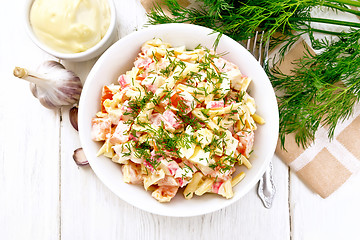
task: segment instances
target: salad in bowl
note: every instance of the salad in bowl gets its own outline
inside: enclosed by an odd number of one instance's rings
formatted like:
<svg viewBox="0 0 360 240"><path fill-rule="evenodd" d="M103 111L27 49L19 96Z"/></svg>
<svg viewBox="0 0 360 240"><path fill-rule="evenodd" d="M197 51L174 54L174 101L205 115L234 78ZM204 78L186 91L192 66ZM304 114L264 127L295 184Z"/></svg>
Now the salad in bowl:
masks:
<svg viewBox="0 0 360 240"><path fill-rule="evenodd" d="M129 203L147 211L162 215L175 216L193 216L217 210L236 201L253 187L260 178L273 155L277 141L278 121L277 107L274 92L268 79L261 67L246 49L226 36L221 37L217 49L212 48L217 37L210 29L188 24L166 24L152 27L131 34L118 41L104 53L92 69L84 86L79 107L79 130L82 146L92 168L102 182L121 198Z"/></svg>

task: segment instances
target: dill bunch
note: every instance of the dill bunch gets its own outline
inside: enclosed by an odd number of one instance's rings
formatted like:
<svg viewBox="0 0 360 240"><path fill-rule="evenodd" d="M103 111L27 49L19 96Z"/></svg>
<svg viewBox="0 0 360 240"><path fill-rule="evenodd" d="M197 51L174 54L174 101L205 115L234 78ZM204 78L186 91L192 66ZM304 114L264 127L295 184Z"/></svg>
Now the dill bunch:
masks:
<svg viewBox="0 0 360 240"><path fill-rule="evenodd" d="M345 4L360 7L360 2L349 0L282 0L278 1L270 0L198 0L199 7L195 8L187 8L183 7L175 0L164 0L164 3L172 15L172 17L167 16L159 5L155 5L151 12L148 15L150 24L175 23L192 23L210 28L217 32L225 34L237 41L242 41L254 36L255 31L265 31L264 40L272 38L271 45L273 47L285 42L285 46L280 50L282 54L297 41L302 34L313 32L319 32L331 34L340 34L335 32L311 28L308 22L317 22L354 27L360 27L359 23L348 22L330 19L317 18L311 17L310 10L314 7L327 7L337 11L348 12L360 16L360 12L349 8Z"/></svg>
<svg viewBox="0 0 360 240"><path fill-rule="evenodd" d="M280 61L290 47L304 34L309 34L313 49L321 50L321 54L315 55L307 51L305 56L294 63L295 67L291 75L284 74L277 67L271 70L267 69L268 74L275 89L283 93L278 99L280 119L280 126L279 133L282 146L284 147L286 134L295 133L295 140L299 146L306 147L313 142L317 129L321 126L328 126L328 137L332 139L337 122L347 119L351 114L355 103L359 101L360 81L359 77L360 71L360 51L359 47L360 37L360 23L323 18L315 18L309 14L314 7L325 7L333 11L344 12L360 16L360 11L352 10L349 6L360 7L360 2L353 0L220 0L198 0L199 8L185 8L180 6L176 0L163 0L173 17L168 17L159 6L155 6L148 15L150 24L171 23L175 22L196 24L210 28L217 32L225 34L237 41L242 41L254 36L255 31L264 31L265 41L269 39L271 48L281 45L279 52ZM338 32L310 27L312 22L324 23L349 27L349 32ZM338 40L329 41L325 39L320 41L313 38L315 32L334 35L338 36Z"/></svg>
<svg viewBox="0 0 360 240"><path fill-rule="evenodd" d="M334 131L338 122L347 119L353 111L354 104L360 100L360 30L358 29L340 35L338 41L331 42L325 39L321 40L313 40L314 46L323 52L319 54L312 54L308 49L305 56L294 63L296 66L290 75L285 75L276 67L270 70L271 81L275 89L283 93L278 99L280 118L280 139L283 144L285 141L285 135L289 133L295 133L295 139L298 144L305 148L314 140L315 133L320 126L328 126L328 135L330 139L333 137Z"/></svg>

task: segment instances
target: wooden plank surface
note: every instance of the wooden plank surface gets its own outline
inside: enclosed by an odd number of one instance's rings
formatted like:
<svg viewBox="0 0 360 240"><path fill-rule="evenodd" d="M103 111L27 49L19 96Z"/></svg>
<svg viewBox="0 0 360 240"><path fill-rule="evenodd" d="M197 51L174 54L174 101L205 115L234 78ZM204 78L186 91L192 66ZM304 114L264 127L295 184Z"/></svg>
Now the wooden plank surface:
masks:
<svg viewBox="0 0 360 240"><path fill-rule="evenodd" d="M46 239L83 240L94 239L254 239L297 239L357 239L360 233L357 223L357 217L360 213L360 174L353 176L341 189L325 200L315 195L292 173L288 169L278 158L274 156L274 177L278 189L272 209L265 209L257 196L256 186L238 202L222 210L206 215L190 218L174 218L154 215L138 209L122 201L104 186L89 167L77 167L72 158L73 151L80 146L78 135L69 123L68 108L64 108L60 111L54 111L43 108L30 92L27 83L12 76L12 69L17 65L35 69L43 60L54 59L35 46L24 32L23 13L24 0L7 1L0 10L0 27L2 34L0 41L0 185L1 192L0 203L0 239ZM118 37L122 37L141 27L146 21L145 11L138 0L117 0ZM96 60L81 63L61 62L79 75L83 82Z"/></svg>
<svg viewBox="0 0 360 240"><path fill-rule="evenodd" d="M13 77L12 72L15 66L20 66L35 69L43 60L50 59L29 40L24 30L23 14L22 10L23 1L9 1L0 8L0 27L1 31L0 50L0 79L1 83L0 92L0 187L1 191L0 204L0 239L59 239L59 140L60 118L59 111L48 110L41 106L39 102L31 93L27 82Z"/></svg>
<svg viewBox="0 0 360 240"><path fill-rule="evenodd" d="M359 239L360 233L360 229L358 225L358 220L360 213L360 174L355 174L339 189L329 197L327 199L323 199L319 196L308 189L294 173L291 173L290 182L291 195L290 198L291 204L292 234L292 240L311 239Z"/></svg>

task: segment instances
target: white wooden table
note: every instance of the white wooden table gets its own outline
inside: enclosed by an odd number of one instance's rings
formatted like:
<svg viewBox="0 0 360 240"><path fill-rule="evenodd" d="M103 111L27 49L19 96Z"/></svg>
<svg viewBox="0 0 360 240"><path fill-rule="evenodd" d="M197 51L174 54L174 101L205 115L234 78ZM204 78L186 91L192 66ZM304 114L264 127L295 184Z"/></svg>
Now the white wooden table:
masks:
<svg viewBox="0 0 360 240"><path fill-rule="evenodd" d="M277 192L272 209L265 209L257 196L255 187L238 202L222 210L206 215L189 218L175 218L159 216L142 211L122 201L106 188L97 178L90 167L79 168L72 159L73 150L80 147L77 132L70 126L68 115L69 107L56 111L46 109L32 96L27 83L12 76L12 70L16 65L35 69L43 60L55 59L44 53L31 42L24 30L23 8L25 4L24 0L3 1L0 11L0 135L0 239L6 240L21 239L61 239L65 240L116 239L274 239L360 239L360 229L358 219L360 215L360 173L354 176L340 189L327 199L323 199L311 192L283 162L275 156L273 160L275 169L274 176ZM118 34L121 37L141 27L147 19L139 0L114 0L117 8ZM80 76L83 82L96 60L80 63L61 62Z"/></svg>

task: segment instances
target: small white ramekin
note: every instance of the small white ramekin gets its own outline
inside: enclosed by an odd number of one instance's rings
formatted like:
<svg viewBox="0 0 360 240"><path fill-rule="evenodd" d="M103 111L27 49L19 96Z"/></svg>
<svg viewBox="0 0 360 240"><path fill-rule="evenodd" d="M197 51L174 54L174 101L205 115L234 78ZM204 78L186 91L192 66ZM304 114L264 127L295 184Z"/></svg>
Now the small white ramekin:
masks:
<svg viewBox="0 0 360 240"><path fill-rule="evenodd" d="M115 40L116 20L116 12L114 4L112 0L108 0L111 15L110 20L110 24L108 29L104 37L94 46L83 52L77 53L62 53L55 50L49 47L37 38L33 31L30 21L30 11L34 0L28 0L25 9L25 22L26 30L29 36L34 43L41 49L49 54L54 56L60 59L72 61L76 62L85 61L89 60L98 56L104 52Z"/></svg>

